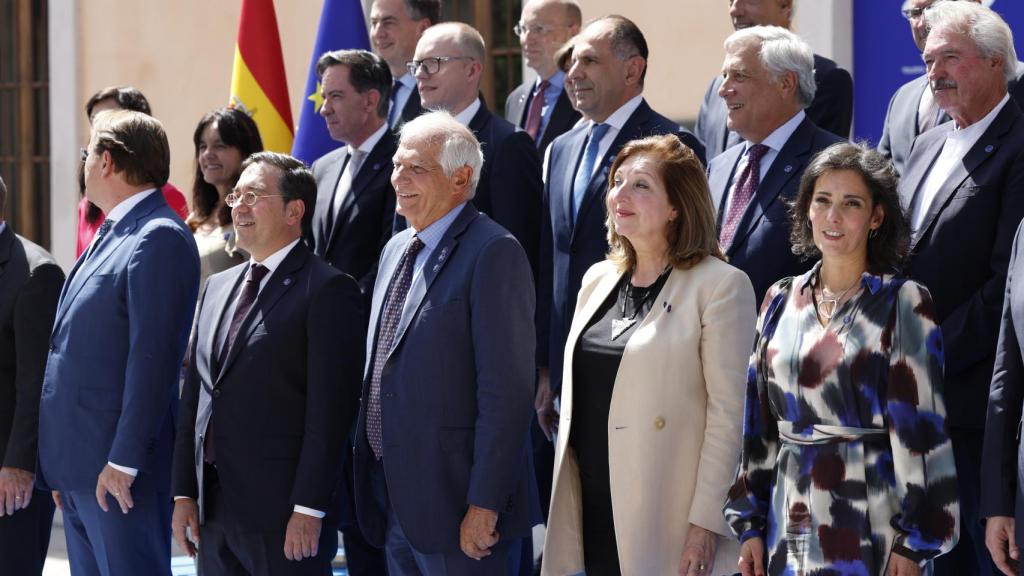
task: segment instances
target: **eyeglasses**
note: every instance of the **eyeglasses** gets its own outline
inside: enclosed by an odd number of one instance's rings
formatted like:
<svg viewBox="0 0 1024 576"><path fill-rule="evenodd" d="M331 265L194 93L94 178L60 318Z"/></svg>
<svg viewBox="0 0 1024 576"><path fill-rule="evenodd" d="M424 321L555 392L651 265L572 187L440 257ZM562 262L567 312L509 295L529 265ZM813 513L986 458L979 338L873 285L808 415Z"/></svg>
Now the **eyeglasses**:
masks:
<svg viewBox="0 0 1024 576"><path fill-rule="evenodd" d="M536 36L546 36L555 30L555 29L568 27L565 25L528 25L523 22L520 22L513 27L514 33L521 38L525 37L529 32Z"/></svg>
<svg viewBox="0 0 1024 576"><path fill-rule="evenodd" d="M901 10L903 16L908 20L915 20L920 18L924 14L928 7L923 7L921 8L906 8Z"/></svg>
<svg viewBox="0 0 1024 576"><path fill-rule="evenodd" d="M473 60L473 58L468 56L444 56L440 57L432 57L419 60L411 60L406 63L406 67L410 75L416 76L422 69L426 75L432 75L439 72L442 62L447 62L457 60Z"/></svg>
<svg viewBox="0 0 1024 576"><path fill-rule="evenodd" d="M281 197L285 195L280 194L272 195L268 194L262 195L258 195L251 191L248 191L241 194L235 193L233 192L228 194L225 199L226 204L232 208L239 206L240 204L244 204L249 207L254 206L260 199L272 197Z"/></svg>

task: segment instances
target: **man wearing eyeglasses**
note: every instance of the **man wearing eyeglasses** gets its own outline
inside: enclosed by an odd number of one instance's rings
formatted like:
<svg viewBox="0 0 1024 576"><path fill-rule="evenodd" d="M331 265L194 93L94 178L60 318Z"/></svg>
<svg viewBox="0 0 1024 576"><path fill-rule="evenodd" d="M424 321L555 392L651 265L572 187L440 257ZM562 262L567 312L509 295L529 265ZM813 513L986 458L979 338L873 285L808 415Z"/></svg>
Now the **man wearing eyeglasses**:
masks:
<svg viewBox="0 0 1024 576"><path fill-rule="evenodd" d="M815 125L844 139L849 138L853 116L853 83L850 73L829 59L814 53L814 78L816 86L814 100L806 110L807 115ZM741 137L727 128L728 111L724 100L718 96L723 79L720 73L710 83L699 112L695 131L707 148L707 159L709 163L718 155L742 141ZM729 0L729 15L735 30L758 26L778 26L787 29L791 27L795 0Z"/></svg>
<svg viewBox="0 0 1024 576"><path fill-rule="evenodd" d="M557 51L572 37L579 32L582 17L579 5L573 0L530 0L523 7L520 21L514 29L521 46L526 65L537 73L537 78L523 83L508 95L505 106L505 118L525 131L533 138L542 155L553 139L571 129L582 116L573 107L565 88L565 73L558 67L555 56Z"/></svg>
<svg viewBox="0 0 1024 576"><path fill-rule="evenodd" d="M172 527L178 546L194 557L196 541L203 575L328 575L337 547L339 488L343 459L357 406L363 355L362 341L364 320L358 283L314 256L300 239L306 204L316 193L315 179L301 162L284 154L263 151L248 158L233 193L227 195L239 246L251 254L251 261L210 277L201 298L191 343L189 369L185 380L175 448L172 491L176 499Z"/></svg>
<svg viewBox="0 0 1024 576"><path fill-rule="evenodd" d="M526 252L536 278L539 245L542 183L540 159L533 141L525 132L517 131L515 126L489 110L479 95L479 85L483 74L486 55L484 41L478 31L466 24L453 22L436 25L425 31L417 45L414 58L409 64L409 72L415 76L424 107L433 111L447 111L460 123L474 132L484 151L484 162L473 205L513 234ZM396 222L396 231L405 228L404 221Z"/></svg>
<svg viewBox="0 0 1024 576"><path fill-rule="evenodd" d="M891 159L898 173L903 176L912 145L917 136L936 126L949 121L951 117L938 106L928 86L927 74L923 74L901 86L891 98L884 122L882 135L877 149ZM958 0L905 0L902 7L902 13L909 23L914 41L919 51L923 51L928 33L925 23L925 11L938 2ZM1024 75L1024 63L1018 63L1016 80L1009 83L1008 88L1011 97L1024 108L1024 82L1019 82ZM979 4L981 0L969 0Z"/></svg>
<svg viewBox="0 0 1024 576"><path fill-rule="evenodd" d="M406 72L406 64L413 56L417 42L424 31L440 20L440 0L373 0L370 13L370 37L375 52L388 63L393 79L387 119L390 127L394 129L401 123L411 120L424 112L413 75Z"/></svg>

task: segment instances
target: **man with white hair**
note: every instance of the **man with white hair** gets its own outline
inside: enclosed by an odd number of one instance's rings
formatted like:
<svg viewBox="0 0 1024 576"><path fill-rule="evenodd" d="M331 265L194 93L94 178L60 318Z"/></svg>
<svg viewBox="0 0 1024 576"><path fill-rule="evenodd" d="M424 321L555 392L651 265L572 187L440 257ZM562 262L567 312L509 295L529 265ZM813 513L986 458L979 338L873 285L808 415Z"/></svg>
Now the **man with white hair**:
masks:
<svg viewBox="0 0 1024 576"><path fill-rule="evenodd" d="M900 86L890 101L884 123L882 135L878 145L878 150L891 159L898 173L903 174L905 170L905 164L915 138L922 133L940 124L949 121L950 117L939 108L928 87L929 83L927 73ZM923 52L927 36L927 28L925 22L925 10L939 2L956 0L905 0L902 7L902 14L909 22L914 41L919 50ZM1024 74L1024 63L1018 62L1014 79L1010 81L1008 88L1011 96L1020 105L1024 104L1024 82L1019 81ZM969 0L977 3L981 0Z"/></svg>
<svg viewBox="0 0 1024 576"><path fill-rule="evenodd" d="M805 112L815 95L813 54L809 46L790 31L776 26L758 26L735 31L725 42L726 57L722 68L723 80L718 92L728 111L728 128L744 139L710 162L708 169L710 191L717 211L721 248L733 265L745 271L751 279L758 303L773 283L782 278L804 272L809 265L800 262L790 249L788 204L795 196L804 169L815 154L842 139L818 127Z"/></svg>
<svg viewBox="0 0 1024 576"><path fill-rule="evenodd" d="M912 230L910 254L905 270L910 277L928 287L934 302L934 318L941 326L944 344L947 421L956 459L962 527L958 546L948 555L936 560L936 574L985 575L994 573L978 517L1012 515L1013 505L1005 501L1003 488L1016 479L1016 466L1004 471L1004 456L986 453L985 460L997 464L981 478L983 432L1012 240L1024 212L1024 118L1019 107L1007 94L1007 82L1014 77L1017 63L1011 30L998 14L974 2L943 2L924 12L929 31L923 54L935 103L952 117L951 121L919 136L912 147L900 185L900 198L909 213ZM1007 438L1000 431L984 449L998 451L1001 443L1017 435L1019 418L1011 423Z"/></svg>
<svg viewBox="0 0 1024 576"><path fill-rule="evenodd" d="M511 234L471 205L483 161L479 143L470 131L446 112L431 112L403 125L392 176L399 211L410 227L393 237L384 249L373 294L362 401L356 429L354 453L357 515L368 542L384 548L390 576L419 575L501 574L519 554L518 546L540 517L528 446L534 378L534 290L526 254Z"/></svg>
<svg viewBox="0 0 1024 576"><path fill-rule="evenodd" d="M814 53L813 74L816 90L812 101L806 108L806 113L817 126L844 138L849 137L853 115L853 83L850 73L832 60ZM726 125L728 112L718 95L723 79L719 74L710 83L701 106L694 130L706 146L708 162L740 141L741 136ZM776 26L789 29L792 23L795 0L728 0L730 19L736 31L755 26Z"/></svg>

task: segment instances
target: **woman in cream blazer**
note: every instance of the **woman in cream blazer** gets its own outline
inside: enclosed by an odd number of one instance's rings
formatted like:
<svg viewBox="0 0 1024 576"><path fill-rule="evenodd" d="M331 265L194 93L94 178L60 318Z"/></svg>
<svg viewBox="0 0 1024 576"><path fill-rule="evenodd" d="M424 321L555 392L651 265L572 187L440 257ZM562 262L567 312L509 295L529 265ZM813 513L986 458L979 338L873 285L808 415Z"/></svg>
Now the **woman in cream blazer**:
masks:
<svg viewBox="0 0 1024 576"><path fill-rule="evenodd" d="M702 167L692 152L671 135L630 142L613 164L607 199L610 257L592 267L584 278L566 348L551 505L541 574L555 576L580 573L642 575L735 573L738 548L720 512L739 457L746 361L753 342L756 306L747 275L723 261L718 245L714 215ZM601 323L596 317L611 318L611 342L629 332L614 379L607 417L607 465L617 562L604 551L585 550L584 533L595 528L583 525L584 486L574 441L573 420L603 417L574 412L574 397L593 389L573 378L593 372L579 362L582 339ZM630 321L626 297L639 283L655 290L634 325L623 329Z"/></svg>

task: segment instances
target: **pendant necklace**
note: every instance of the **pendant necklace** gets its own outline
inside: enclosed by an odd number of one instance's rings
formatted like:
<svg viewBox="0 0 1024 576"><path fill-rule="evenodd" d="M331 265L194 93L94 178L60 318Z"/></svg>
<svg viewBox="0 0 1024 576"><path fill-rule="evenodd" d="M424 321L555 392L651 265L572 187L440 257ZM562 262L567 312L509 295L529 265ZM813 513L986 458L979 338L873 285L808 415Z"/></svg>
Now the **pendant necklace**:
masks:
<svg viewBox="0 0 1024 576"><path fill-rule="evenodd" d="M612 319L611 339L616 340L637 323L640 312L656 292L655 288L660 284L660 282L671 269L670 264L655 281L647 287L643 288L632 287L628 279L620 289L622 296L621 319ZM626 317L626 302L631 299L636 302L635 308L630 316ZM637 297L638 293L643 295Z"/></svg>
<svg viewBox="0 0 1024 576"><path fill-rule="evenodd" d="M838 294L834 294L825 288L824 283L821 279L819 273L818 279L821 283L819 290L820 294L819 299L815 306L818 313L828 321L832 319L845 295L856 286L860 281L859 279L844 290Z"/></svg>

